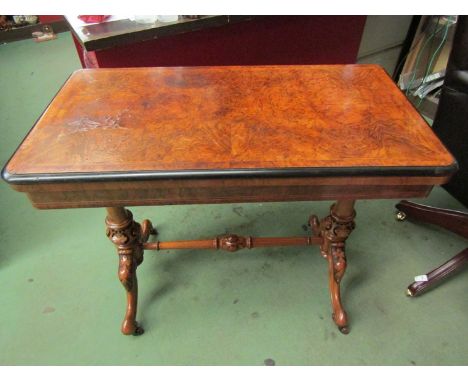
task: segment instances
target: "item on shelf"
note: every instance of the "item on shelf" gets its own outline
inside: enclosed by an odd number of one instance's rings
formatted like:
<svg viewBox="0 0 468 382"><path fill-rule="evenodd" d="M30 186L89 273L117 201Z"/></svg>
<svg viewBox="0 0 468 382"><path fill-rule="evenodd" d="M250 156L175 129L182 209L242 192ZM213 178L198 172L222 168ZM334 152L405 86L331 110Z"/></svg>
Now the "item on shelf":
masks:
<svg viewBox="0 0 468 382"><path fill-rule="evenodd" d="M433 73L429 75L424 78L419 78L413 81L412 85L411 83L410 85L410 80L413 73L411 72L400 76L399 86L401 90L405 90L408 89L408 86L411 85L411 89L413 89L419 87L420 85L444 78L446 69L444 69L437 72Z"/></svg>
<svg viewBox="0 0 468 382"><path fill-rule="evenodd" d="M33 38L36 42L40 42L52 40L57 38L57 36L53 31L52 27L50 25L46 24L42 26L42 31L37 31L32 33Z"/></svg>
<svg viewBox="0 0 468 382"><path fill-rule="evenodd" d="M11 16L4 15L0 15L0 30L7 30L12 29L13 23Z"/></svg>
<svg viewBox="0 0 468 382"><path fill-rule="evenodd" d="M135 22L139 23L140 24L155 24L158 18L158 16L154 15L135 15L134 18Z"/></svg>
<svg viewBox="0 0 468 382"><path fill-rule="evenodd" d="M98 23L102 22L106 20L111 16L109 15L81 15L77 17L86 23Z"/></svg>
<svg viewBox="0 0 468 382"><path fill-rule="evenodd" d="M441 80L437 81L433 81L433 82L421 85L414 93L414 96L417 96L422 99L435 90L441 88L443 84L444 80L443 77Z"/></svg>
<svg viewBox="0 0 468 382"><path fill-rule="evenodd" d="M38 17L39 16L31 15L16 15L11 17L13 17L13 20L16 26L20 26L37 24L39 20Z"/></svg>
<svg viewBox="0 0 468 382"><path fill-rule="evenodd" d="M9 30L26 26L38 24L39 20L38 16L34 15L0 15L0 30Z"/></svg>
<svg viewBox="0 0 468 382"><path fill-rule="evenodd" d="M159 22L173 22L178 21L178 15L158 15L157 17Z"/></svg>

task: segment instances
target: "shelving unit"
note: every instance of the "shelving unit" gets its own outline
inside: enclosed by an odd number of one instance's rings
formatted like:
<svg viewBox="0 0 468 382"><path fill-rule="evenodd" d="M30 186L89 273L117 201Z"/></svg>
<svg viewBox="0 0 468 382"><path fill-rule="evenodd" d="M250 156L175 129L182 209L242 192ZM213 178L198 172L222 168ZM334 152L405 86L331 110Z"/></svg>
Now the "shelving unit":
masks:
<svg viewBox="0 0 468 382"><path fill-rule="evenodd" d="M46 25L50 25L54 33L59 33L64 32L68 30L68 25L65 21L62 16L39 16L39 22L36 24L26 24L23 26L10 29L6 30L0 30L0 44L5 43L22 40L28 39L32 39L32 33L35 32L42 31L45 24Z"/></svg>
<svg viewBox="0 0 468 382"><path fill-rule="evenodd" d="M433 120L436 114L441 85L442 85L449 56L452 48L457 16L423 16L420 21L419 25L398 81L399 88L404 91L408 98L419 111L426 117Z"/></svg>

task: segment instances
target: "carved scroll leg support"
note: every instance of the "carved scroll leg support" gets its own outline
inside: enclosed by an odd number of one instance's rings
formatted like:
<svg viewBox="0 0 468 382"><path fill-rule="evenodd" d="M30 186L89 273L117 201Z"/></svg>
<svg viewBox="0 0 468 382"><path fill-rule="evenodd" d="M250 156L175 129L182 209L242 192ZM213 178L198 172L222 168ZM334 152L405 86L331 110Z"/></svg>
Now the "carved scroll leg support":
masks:
<svg viewBox="0 0 468 382"><path fill-rule="evenodd" d="M107 210L107 216L106 221L107 229L106 233L110 240L116 245L119 257L118 277L125 289L127 294L127 307L125 316L121 330L124 335L141 335L144 331L138 324L136 320L138 293L138 286L136 272L137 267L143 262L143 245L148 239L150 234L155 232L149 220L144 220L141 225L134 221L131 212L121 207L109 207Z"/></svg>
<svg viewBox="0 0 468 382"><path fill-rule="evenodd" d="M144 329L137 324L136 318L138 298L138 286L136 272L137 265L133 255L130 256L119 254L119 278L127 293L127 305L125 317L121 329L122 333L126 335L140 335L144 333Z"/></svg>
<svg viewBox="0 0 468 382"><path fill-rule="evenodd" d="M354 201L343 200L339 200L330 208L330 215L326 217L319 222L315 216L311 217L310 223L314 231L323 238L323 243L321 247L321 254L328 260L329 276L329 287L333 312L332 317L339 329L344 334L348 334L349 332L347 315L342 305L340 291L340 283L345 272L346 268L345 243L346 240L355 226L354 219L355 215L354 206Z"/></svg>
<svg viewBox="0 0 468 382"><path fill-rule="evenodd" d="M340 248L338 244L332 244L329 254L327 256L329 271L329 288L333 312L332 317L339 329L344 334L348 334L349 330L347 316L341 301L340 286L341 279L344 274L346 267L346 260L343 248L344 246Z"/></svg>

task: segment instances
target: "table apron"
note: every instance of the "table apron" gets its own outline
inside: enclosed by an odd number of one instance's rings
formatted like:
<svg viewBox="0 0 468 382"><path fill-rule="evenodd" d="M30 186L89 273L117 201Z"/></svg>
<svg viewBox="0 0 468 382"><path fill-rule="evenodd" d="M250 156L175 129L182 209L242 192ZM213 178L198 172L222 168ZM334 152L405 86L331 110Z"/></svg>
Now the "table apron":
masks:
<svg viewBox="0 0 468 382"><path fill-rule="evenodd" d="M432 189L433 185L365 185L350 185L312 185L238 186L160 188L156 187L148 188L96 189L59 190L51 191L35 191L30 189L25 191L35 208L42 209L128 206L161 205L235 203L330 200L346 199L350 200L363 199L384 199L417 198L426 197Z"/></svg>

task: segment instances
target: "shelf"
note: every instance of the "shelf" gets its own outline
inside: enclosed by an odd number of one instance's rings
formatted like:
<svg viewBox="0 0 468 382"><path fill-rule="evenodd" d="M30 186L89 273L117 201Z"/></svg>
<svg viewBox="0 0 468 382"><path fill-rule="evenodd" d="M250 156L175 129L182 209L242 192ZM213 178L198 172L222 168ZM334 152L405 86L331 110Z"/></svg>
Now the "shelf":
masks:
<svg viewBox="0 0 468 382"><path fill-rule="evenodd" d="M6 43L15 41L28 39L32 39L32 33L38 31L42 31L42 27L45 25L50 25L52 28L54 33L59 33L64 32L69 30L68 24L64 21L58 21L47 23L39 23L11 29L9 30L0 30L0 43Z"/></svg>

